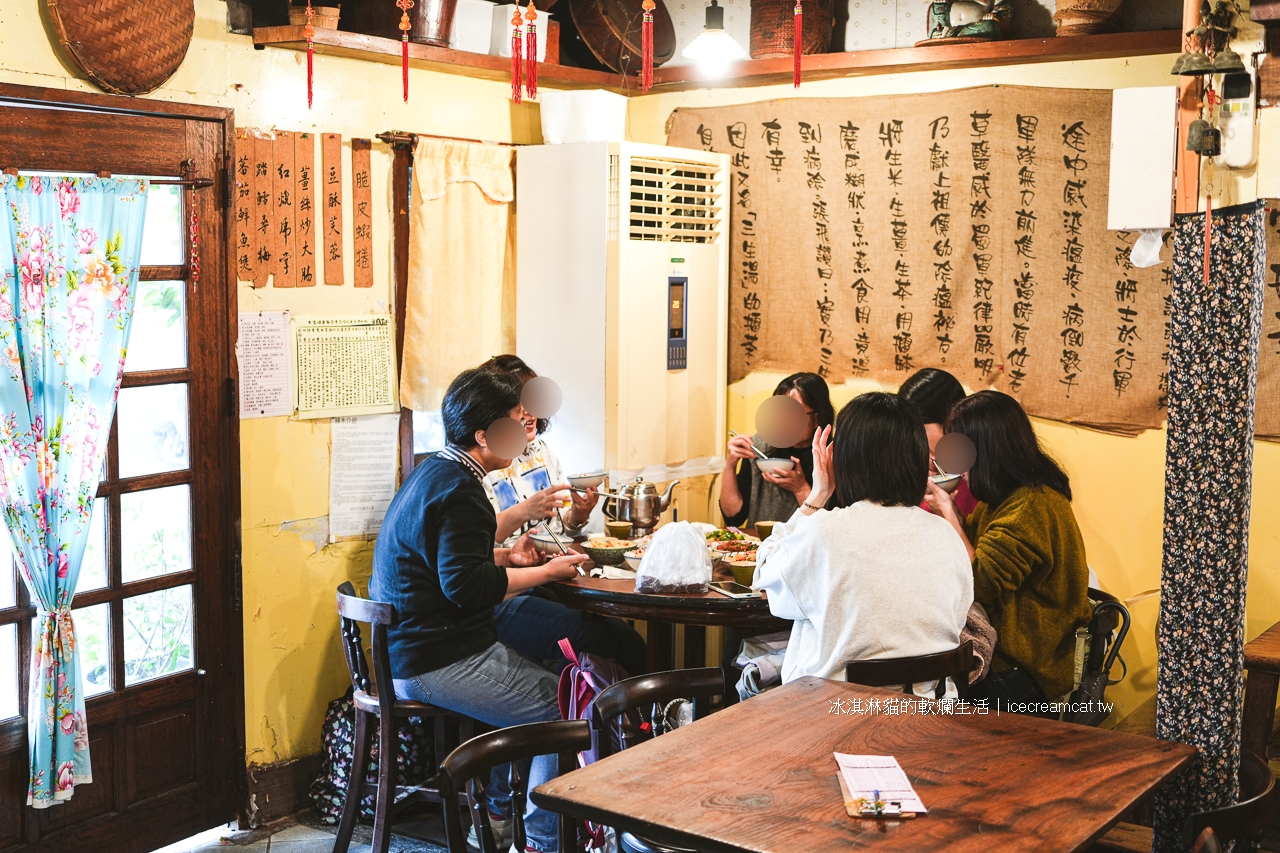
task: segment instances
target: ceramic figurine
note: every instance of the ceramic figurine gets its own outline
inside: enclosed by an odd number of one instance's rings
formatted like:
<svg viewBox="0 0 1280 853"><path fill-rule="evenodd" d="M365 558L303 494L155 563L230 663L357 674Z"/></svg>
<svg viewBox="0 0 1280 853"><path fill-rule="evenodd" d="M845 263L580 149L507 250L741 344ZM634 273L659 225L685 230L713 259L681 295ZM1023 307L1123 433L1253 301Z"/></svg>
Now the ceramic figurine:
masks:
<svg viewBox="0 0 1280 853"><path fill-rule="evenodd" d="M928 17L928 39L918 43L919 46L935 43L984 41L1001 39L1007 36L1011 18L1011 0L936 0L930 3Z"/></svg>

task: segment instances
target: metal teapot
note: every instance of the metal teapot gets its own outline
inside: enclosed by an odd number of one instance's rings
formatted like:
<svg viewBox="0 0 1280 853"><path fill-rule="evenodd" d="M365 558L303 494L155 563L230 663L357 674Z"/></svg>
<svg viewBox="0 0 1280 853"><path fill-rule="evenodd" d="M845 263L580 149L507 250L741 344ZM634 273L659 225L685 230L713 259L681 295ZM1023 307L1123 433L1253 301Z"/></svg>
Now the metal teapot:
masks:
<svg viewBox="0 0 1280 853"><path fill-rule="evenodd" d="M659 495L657 489L653 484L645 482L638 477L634 484L621 490L624 495L630 488L629 518L633 526L633 536L637 537L651 534L659 521L661 513L669 508L673 491L679 481L672 481L663 494Z"/></svg>

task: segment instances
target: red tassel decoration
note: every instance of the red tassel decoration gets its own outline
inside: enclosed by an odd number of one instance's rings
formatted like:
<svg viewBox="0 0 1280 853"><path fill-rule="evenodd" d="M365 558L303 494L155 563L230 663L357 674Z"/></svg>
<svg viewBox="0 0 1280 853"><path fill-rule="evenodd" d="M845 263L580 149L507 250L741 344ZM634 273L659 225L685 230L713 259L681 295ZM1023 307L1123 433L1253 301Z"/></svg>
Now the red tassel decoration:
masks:
<svg viewBox="0 0 1280 853"><path fill-rule="evenodd" d="M402 16L398 26L402 32L402 76L403 100L407 104L409 95L409 57L408 53L409 43L408 33L412 25L407 11L414 6L413 0L396 0L396 6L402 10Z"/></svg>
<svg viewBox="0 0 1280 853"><path fill-rule="evenodd" d="M799 88L801 81L801 61L803 49L802 20L803 16L801 0L797 0L794 9L793 48L793 84L795 88Z"/></svg>
<svg viewBox="0 0 1280 853"><path fill-rule="evenodd" d="M526 80L525 85L527 96L531 99L537 98L537 56L538 50L536 21L537 15L533 0L529 0L525 18L526 24L525 37L526 63L525 76Z"/></svg>
<svg viewBox="0 0 1280 853"><path fill-rule="evenodd" d="M653 11L656 5L654 0L643 0L642 7L643 11L642 28L642 60L641 83L642 92L648 92L653 85L653 60L654 56L653 39Z"/></svg>
<svg viewBox="0 0 1280 853"><path fill-rule="evenodd" d="M312 108L313 102L313 42L315 31L313 21L315 13L309 0L308 1L306 11L306 24L304 32L307 42L307 87L308 109Z"/></svg>
<svg viewBox="0 0 1280 853"><path fill-rule="evenodd" d="M522 79L523 57L522 19L518 3L512 19L513 28L511 46L512 80L512 103L520 104L522 97Z"/></svg>

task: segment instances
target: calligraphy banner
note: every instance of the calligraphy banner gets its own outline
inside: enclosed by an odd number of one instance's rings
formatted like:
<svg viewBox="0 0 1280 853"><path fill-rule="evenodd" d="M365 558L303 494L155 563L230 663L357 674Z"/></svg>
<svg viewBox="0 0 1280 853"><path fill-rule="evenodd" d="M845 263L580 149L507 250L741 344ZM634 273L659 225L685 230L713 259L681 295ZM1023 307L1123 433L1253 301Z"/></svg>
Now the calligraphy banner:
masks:
<svg viewBox="0 0 1280 853"><path fill-rule="evenodd" d="M1163 422L1172 269L1169 245L1162 266L1137 270L1128 257L1137 233L1106 231L1111 91L1015 87L984 87L929 94L841 99L792 99L674 112L669 125L669 145L730 153L731 383L755 371L815 371L835 381L864 376L895 384L922 366L946 368L971 388L996 387L1018 397L1030 414L1130 434Z"/></svg>
<svg viewBox="0 0 1280 853"><path fill-rule="evenodd" d="M1267 252L1262 328L1258 366L1258 385L1256 399L1255 432L1258 437L1280 440L1280 210L1273 206L1265 212Z"/></svg>

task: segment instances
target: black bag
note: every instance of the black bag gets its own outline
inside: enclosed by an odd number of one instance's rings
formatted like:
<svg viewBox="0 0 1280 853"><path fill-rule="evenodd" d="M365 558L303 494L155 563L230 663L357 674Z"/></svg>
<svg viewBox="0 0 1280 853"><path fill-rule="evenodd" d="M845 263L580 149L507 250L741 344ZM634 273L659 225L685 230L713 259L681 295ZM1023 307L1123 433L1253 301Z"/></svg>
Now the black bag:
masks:
<svg viewBox="0 0 1280 853"><path fill-rule="evenodd" d="M349 687L344 696L329 703L322 731L324 759L320 776L312 783L309 793L313 806L325 824L336 825L340 820L353 763L355 712L352 699L353 691ZM418 785L427 778L435 764L431 751L432 741L420 718L408 718L399 725L395 757L397 764L395 786ZM365 781L376 784L380 752L379 733L375 724L368 766L364 770ZM375 795L371 793L362 798L358 817L365 821L373 821Z"/></svg>

